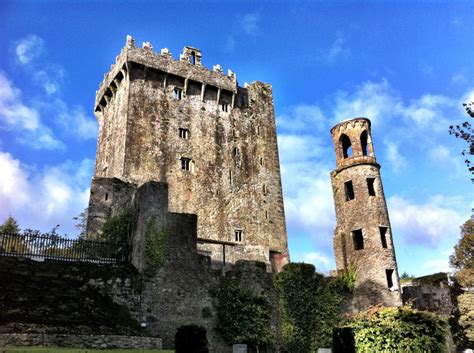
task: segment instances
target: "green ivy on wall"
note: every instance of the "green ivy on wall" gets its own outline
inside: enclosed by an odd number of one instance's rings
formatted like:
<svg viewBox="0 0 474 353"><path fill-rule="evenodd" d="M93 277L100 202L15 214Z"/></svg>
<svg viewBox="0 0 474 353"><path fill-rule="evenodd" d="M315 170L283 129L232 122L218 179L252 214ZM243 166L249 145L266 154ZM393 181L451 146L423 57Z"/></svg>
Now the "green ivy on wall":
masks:
<svg viewBox="0 0 474 353"><path fill-rule="evenodd" d="M275 279L275 283L278 293L282 326L283 346L287 352L298 353L316 352L318 348L331 347L333 330L338 324L340 319L339 315L344 291L337 280L332 279L315 272L315 268L312 264L296 263L290 263L285 266Z"/></svg>
<svg viewBox="0 0 474 353"><path fill-rule="evenodd" d="M102 234L102 238L110 243L114 248L119 256L123 259L128 259L131 248L131 236L136 226L138 215L137 211L132 207L130 207L125 209L120 213L114 216L109 216L104 224Z"/></svg>
<svg viewBox="0 0 474 353"><path fill-rule="evenodd" d="M210 290L215 302L214 304L217 314L217 325L216 330L228 344L245 343L258 348L274 346L274 336L270 326L271 307L267 298L261 295L257 295L247 289L242 287L236 279L230 278L222 278L219 284Z"/></svg>
<svg viewBox="0 0 474 353"><path fill-rule="evenodd" d="M145 253L146 260L145 261L145 268L143 273L146 278L151 278L156 275L157 271L162 267L165 261L167 254L167 246L168 232L164 227L159 230L155 230L155 219L153 218L148 222L146 234Z"/></svg>

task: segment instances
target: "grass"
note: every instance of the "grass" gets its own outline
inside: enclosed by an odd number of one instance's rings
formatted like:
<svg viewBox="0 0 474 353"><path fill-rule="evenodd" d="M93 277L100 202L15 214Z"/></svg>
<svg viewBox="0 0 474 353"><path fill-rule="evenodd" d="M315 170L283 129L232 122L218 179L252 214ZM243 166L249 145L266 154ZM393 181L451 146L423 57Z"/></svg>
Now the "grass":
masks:
<svg viewBox="0 0 474 353"><path fill-rule="evenodd" d="M144 353L174 353L174 350L145 349L86 349L68 348L46 347L23 347L19 348L15 347L0 347L0 353L33 353L31 352L40 353Z"/></svg>

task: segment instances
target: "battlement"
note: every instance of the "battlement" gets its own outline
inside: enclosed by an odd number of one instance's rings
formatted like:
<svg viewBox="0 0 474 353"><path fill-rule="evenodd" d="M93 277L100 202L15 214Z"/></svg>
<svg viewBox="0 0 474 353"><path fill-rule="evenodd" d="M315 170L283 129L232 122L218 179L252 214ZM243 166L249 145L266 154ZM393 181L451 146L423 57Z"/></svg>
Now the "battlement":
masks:
<svg viewBox="0 0 474 353"><path fill-rule="evenodd" d="M129 71L130 62L136 64L159 71L166 75L171 75L179 77L187 83L190 80L200 83L203 91L208 88L227 91L236 95L239 87L237 81L236 74L230 69L226 76L220 64L214 65L213 70L210 70L202 65L202 52L197 48L188 46L184 47L183 52L180 56L179 60L174 60L167 48L162 49L160 53L155 53L151 42L144 42L141 49L137 47L134 40L131 36L127 36L127 41L121 52L116 58L115 63L111 65L109 72L105 74L103 79L96 93L95 107L95 111L102 111L114 95L122 81L126 76Z"/></svg>

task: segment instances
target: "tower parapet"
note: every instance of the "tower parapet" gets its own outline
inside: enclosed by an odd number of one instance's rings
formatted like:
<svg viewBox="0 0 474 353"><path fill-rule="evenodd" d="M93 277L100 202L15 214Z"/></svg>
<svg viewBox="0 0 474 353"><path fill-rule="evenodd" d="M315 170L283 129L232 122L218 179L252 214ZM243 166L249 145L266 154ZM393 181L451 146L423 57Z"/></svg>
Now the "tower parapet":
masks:
<svg viewBox="0 0 474 353"><path fill-rule="evenodd" d="M356 270L356 278L352 310L357 311L367 309L370 305L383 304L389 306L401 306L401 297L398 272L391 227L380 174L380 166L376 161L371 135L371 124L369 119L363 118L356 118L336 124L331 130L336 158L336 169L331 172L331 178L336 211L336 225L334 233L334 247L337 271Z"/></svg>

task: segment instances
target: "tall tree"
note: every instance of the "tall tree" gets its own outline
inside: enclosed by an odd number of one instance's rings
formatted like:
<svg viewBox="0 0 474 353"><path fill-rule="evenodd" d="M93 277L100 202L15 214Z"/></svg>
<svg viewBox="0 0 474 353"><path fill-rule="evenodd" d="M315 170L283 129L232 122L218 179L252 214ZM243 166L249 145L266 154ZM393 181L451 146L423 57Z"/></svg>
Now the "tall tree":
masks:
<svg viewBox="0 0 474 353"><path fill-rule="evenodd" d="M470 172L474 175L474 166L469 156L467 155L474 155L474 134L473 127L470 122L466 121L459 125L451 125L449 128L449 134L466 141L468 145L468 149L463 149L461 152L462 155L467 157L466 158L465 162ZM473 102L463 104L466 109L466 111L471 118L474 118L474 102Z"/></svg>
<svg viewBox="0 0 474 353"><path fill-rule="evenodd" d="M474 220L469 218L461 227L461 238L454 248L454 253L450 257L450 262L451 266L457 269L456 276L462 286L470 287L474 286Z"/></svg>
<svg viewBox="0 0 474 353"><path fill-rule="evenodd" d="M0 225L0 233L11 234L19 234L20 232L20 228L16 220L10 215L2 225Z"/></svg>

